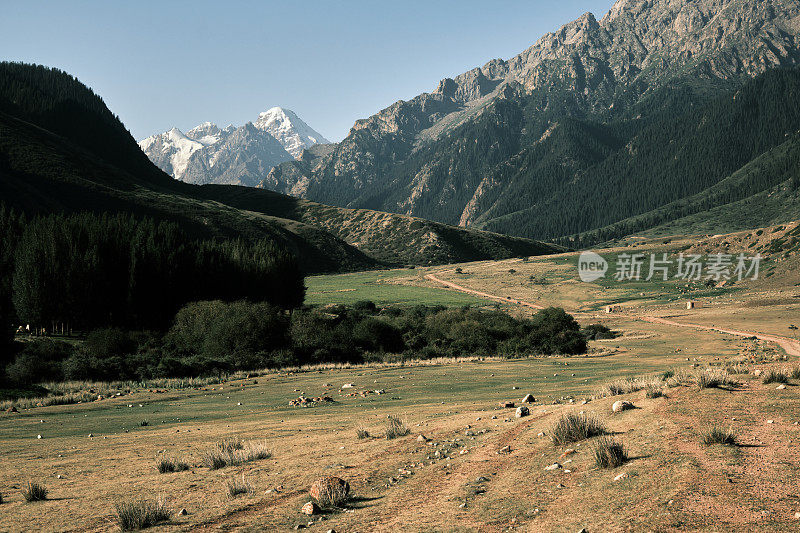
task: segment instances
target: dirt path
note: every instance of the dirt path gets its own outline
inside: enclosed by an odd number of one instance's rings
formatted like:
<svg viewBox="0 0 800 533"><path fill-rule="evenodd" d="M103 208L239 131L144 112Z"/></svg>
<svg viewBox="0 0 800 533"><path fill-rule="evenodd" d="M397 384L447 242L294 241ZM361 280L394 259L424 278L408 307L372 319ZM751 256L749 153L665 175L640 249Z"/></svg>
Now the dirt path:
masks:
<svg viewBox="0 0 800 533"><path fill-rule="evenodd" d="M648 322L683 327L687 327L696 329L719 332L732 335L748 337L755 337L762 340L775 343L782 347L789 355L800 356L800 342L786 337L753 332L726 329L718 327L687 323L682 323L658 317L650 316L643 316L639 319Z"/></svg>
<svg viewBox="0 0 800 533"><path fill-rule="evenodd" d="M713 331L733 335L747 337L755 337L762 340L775 343L785 350L788 355L800 356L800 341L785 337L754 332L742 331L689 323L682 323L654 316L638 316L634 315L633 318L652 323L691 328L700 330ZM470 289L454 283L440 279L433 274L426 274L425 278L462 292L494 300L517 304L535 309L543 309L543 307L526 301L504 297Z"/></svg>
<svg viewBox="0 0 800 533"><path fill-rule="evenodd" d="M524 301L508 297L504 297L470 289L454 283L440 279L433 274L428 274L423 277L429 280L436 282L448 287L465 293L503 302L511 303L539 310L544 309L544 307L539 305Z"/></svg>

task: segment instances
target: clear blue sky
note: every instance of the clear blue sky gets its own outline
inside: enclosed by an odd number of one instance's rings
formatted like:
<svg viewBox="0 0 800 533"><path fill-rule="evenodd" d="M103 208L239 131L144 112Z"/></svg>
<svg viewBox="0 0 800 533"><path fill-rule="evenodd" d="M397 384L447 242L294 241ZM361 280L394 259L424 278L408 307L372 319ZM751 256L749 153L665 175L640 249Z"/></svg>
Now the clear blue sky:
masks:
<svg viewBox="0 0 800 533"><path fill-rule="evenodd" d="M454 76L497 57L507 59L533 44L539 37L590 10L599 20L611 7L613 0L442 1L372 0L251 2L237 1L71 1L3 0L0 16L0 59L45 64L66 70L94 89L123 121L137 139L177 126L184 131L208 119L222 126L232 123L239 125L256 118L258 112L274 106L288 107L333 142L343 139L356 119L366 117L398 100L436 89L439 79Z"/></svg>

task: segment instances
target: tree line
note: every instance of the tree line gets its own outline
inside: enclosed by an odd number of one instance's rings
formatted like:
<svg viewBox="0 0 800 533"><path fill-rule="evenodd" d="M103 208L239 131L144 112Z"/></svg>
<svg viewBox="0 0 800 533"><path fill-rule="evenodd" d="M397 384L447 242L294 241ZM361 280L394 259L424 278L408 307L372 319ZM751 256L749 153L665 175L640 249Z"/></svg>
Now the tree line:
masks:
<svg viewBox="0 0 800 533"><path fill-rule="evenodd" d="M304 298L304 278L293 255L269 240L202 240L188 237L177 224L124 214L55 214L30 218L0 206L0 229L4 236L0 248L0 314L7 341L11 340L14 325L29 325L35 329L51 330L62 325L82 331L105 327L165 330L169 328L176 312L188 302L200 300L249 300L269 303L280 308L300 307Z"/></svg>

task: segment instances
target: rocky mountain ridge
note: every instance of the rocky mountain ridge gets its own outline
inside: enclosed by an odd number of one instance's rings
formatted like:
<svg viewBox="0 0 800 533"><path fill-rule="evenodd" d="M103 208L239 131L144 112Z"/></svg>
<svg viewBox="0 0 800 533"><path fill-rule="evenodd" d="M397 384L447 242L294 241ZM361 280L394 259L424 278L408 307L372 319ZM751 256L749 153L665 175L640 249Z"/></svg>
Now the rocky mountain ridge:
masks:
<svg viewBox="0 0 800 533"><path fill-rule="evenodd" d="M222 129L210 122L203 123L185 133L176 128L147 138L139 142L139 146L157 166L177 179L194 184L225 184L254 186L261 182L275 165L301 156L302 151L318 143L329 143L326 139L309 126L291 110L275 107L259 114L257 120L238 127L230 125Z"/></svg>

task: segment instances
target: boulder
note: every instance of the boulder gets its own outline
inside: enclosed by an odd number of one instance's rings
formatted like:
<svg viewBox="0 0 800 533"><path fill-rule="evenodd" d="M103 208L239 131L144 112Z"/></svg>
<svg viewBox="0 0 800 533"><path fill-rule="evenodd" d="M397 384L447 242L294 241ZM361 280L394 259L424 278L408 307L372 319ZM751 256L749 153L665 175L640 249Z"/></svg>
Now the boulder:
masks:
<svg viewBox="0 0 800 533"><path fill-rule="evenodd" d="M617 400L612 406L612 411L615 413L621 412L626 410L633 409L634 405L630 402L625 400Z"/></svg>
<svg viewBox="0 0 800 533"><path fill-rule="evenodd" d="M523 403L533 403L536 401L533 395L531 394L527 394L522 400Z"/></svg>
<svg viewBox="0 0 800 533"><path fill-rule="evenodd" d="M309 495L317 501L324 492L334 492L340 489L346 496L350 491L350 487L348 482L338 477L332 476L327 476L319 479L312 484L309 490Z"/></svg>
<svg viewBox="0 0 800 533"><path fill-rule="evenodd" d="M419 442L423 443L428 441L429 439L425 436L421 434L416 438L417 442Z"/></svg>
<svg viewBox="0 0 800 533"><path fill-rule="evenodd" d="M529 409L525 406L521 406L517 408L515 415L518 418L524 417L529 415L530 414Z"/></svg>
<svg viewBox="0 0 800 533"><path fill-rule="evenodd" d="M302 506L301 511L303 513L310 516L313 515L318 514L320 510L319 506L315 502L310 501Z"/></svg>

